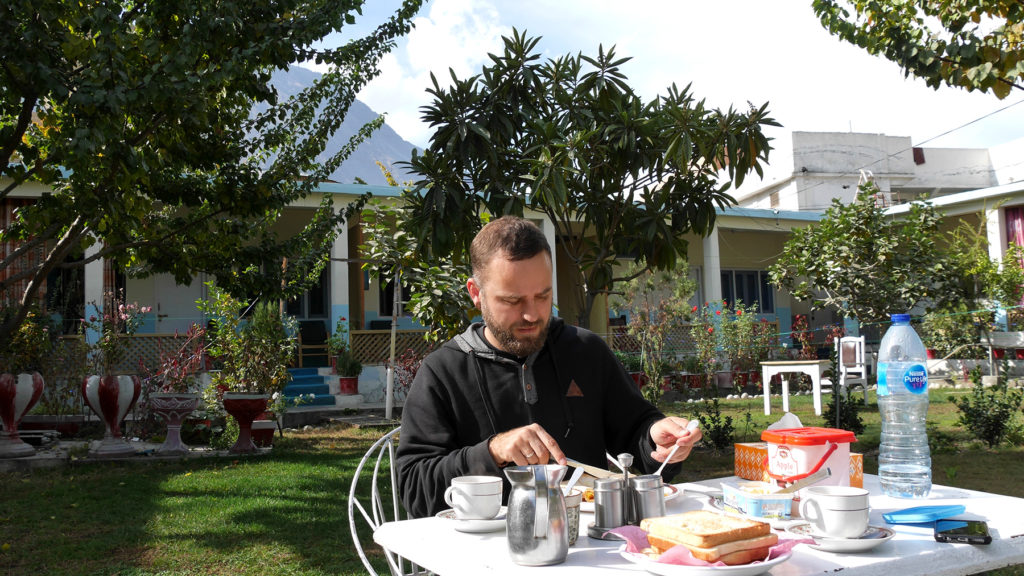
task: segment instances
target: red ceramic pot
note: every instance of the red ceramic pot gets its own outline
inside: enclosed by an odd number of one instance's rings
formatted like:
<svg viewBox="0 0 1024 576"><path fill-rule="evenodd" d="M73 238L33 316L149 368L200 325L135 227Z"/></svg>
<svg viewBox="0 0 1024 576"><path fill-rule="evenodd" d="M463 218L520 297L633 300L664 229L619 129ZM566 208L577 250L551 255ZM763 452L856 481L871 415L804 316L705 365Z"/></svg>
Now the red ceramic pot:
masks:
<svg viewBox="0 0 1024 576"><path fill-rule="evenodd" d="M105 424L106 430L103 440L98 447L90 451L92 457L113 457L134 455L137 451L123 438L120 424L138 399L141 389L141 382L137 375L107 375L105 376L90 376L83 380L81 391L86 402Z"/></svg>
<svg viewBox="0 0 1024 576"><path fill-rule="evenodd" d="M237 421L239 428L239 434L236 442L228 451L232 453L239 454L255 453L259 450L252 440L252 424L255 419L266 410L269 399L269 395L229 392L225 392L223 398L223 404L225 411Z"/></svg>
<svg viewBox="0 0 1024 576"><path fill-rule="evenodd" d="M353 395L358 393L358 376L339 376L339 390L341 395Z"/></svg>
<svg viewBox="0 0 1024 576"><path fill-rule="evenodd" d="M150 396L150 408L154 414L167 423L167 432L164 443L155 450L162 454L184 454L189 452L189 447L181 440L181 427L185 418L195 411L198 405L198 395L194 394L172 393L157 393Z"/></svg>
<svg viewBox="0 0 1024 576"><path fill-rule="evenodd" d="M39 372L14 374L5 373L0 374L0 415L6 434L0 437L0 458L10 458L34 455L35 451L33 447L21 440L18 431L19 424L22 418L35 404L41 395L45 384Z"/></svg>

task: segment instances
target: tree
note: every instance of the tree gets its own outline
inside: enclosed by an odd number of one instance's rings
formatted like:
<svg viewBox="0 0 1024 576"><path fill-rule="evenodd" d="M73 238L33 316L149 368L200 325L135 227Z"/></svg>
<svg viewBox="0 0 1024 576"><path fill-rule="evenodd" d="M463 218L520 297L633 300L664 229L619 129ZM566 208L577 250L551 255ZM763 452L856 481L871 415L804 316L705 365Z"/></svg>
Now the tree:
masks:
<svg viewBox="0 0 1024 576"><path fill-rule="evenodd" d="M377 62L409 28L422 0L405 0L397 12L367 36L330 49L314 50L311 45L356 20L362 1L256 0L75 3L58 0L9 0L0 7L0 141L0 202L41 184L48 192L17 211L14 223L0 231L0 242L16 242L16 249L0 253L0 292L21 291L9 304L19 311L0 327L0 350L23 318L51 271L105 257L135 276L166 272L185 284L202 271L236 294L295 292L324 265L335 230L358 206L337 210L325 199L300 235L279 240L270 228L285 207L306 195L384 120L370 123L324 163L314 162L331 134L336 131L360 88L378 74ZM281 100L270 82L272 72L309 60L331 67L315 85L294 97ZM82 257L94 244L100 248Z"/></svg>
<svg viewBox="0 0 1024 576"><path fill-rule="evenodd" d="M970 0L959 2L924 0L893 2L871 2L843 0L813 0L814 11L829 32L874 54L879 54L900 65L908 76L912 74L925 80L927 85L937 89L942 84L993 93L1000 99L1007 97L1013 88L1024 88L1020 80L1024 77L1024 5L1014 0Z"/></svg>
<svg viewBox="0 0 1024 576"><path fill-rule="evenodd" d="M425 338L434 343L445 341L462 332L479 313L468 294L466 284L470 274L467 264L454 262L449 258L442 258L429 262L423 262L414 237L405 232L407 212L398 206L374 200L363 212L364 242L360 247L362 266L373 277L384 283L389 280L396 280L396 302L401 292L399 286L415 287L408 303L413 317L422 325L428 328ZM399 186L390 171L380 166L390 186Z"/></svg>
<svg viewBox="0 0 1024 576"><path fill-rule="evenodd" d="M929 303L943 298L943 283L953 275L946 265L944 254L938 245L940 216L930 204L914 203L905 219L899 221L885 215L876 198L878 187L868 180L861 185L854 203L845 205L836 198L817 224L794 230L781 255L769 270L773 284L787 288L797 300L811 300L813 308L832 308L848 318L855 318L864 323L885 321L890 313L908 311L920 303Z"/></svg>
<svg viewBox="0 0 1024 576"><path fill-rule="evenodd" d="M685 88L669 87L667 94L644 103L631 87L619 67L629 60L599 47L597 56L563 56L542 62L536 48L539 40L515 31L512 38L504 38L504 48L480 74L461 80L451 70L452 86L444 88L433 77L432 103L424 108L422 118L436 129L426 150L407 164L420 179L406 196L411 230L424 253L465 259L472 238L480 227L481 213L522 215L527 207L542 212L555 226L560 260L566 258L580 272L574 286L576 303L560 302L562 309L578 308L578 324L587 326L594 299L628 277L616 275L616 258L627 257L657 270L671 269L686 253L685 233L708 234L715 223L715 210L736 203L726 192L734 181L738 186L749 171L761 172L771 147L761 128L779 125L767 116L766 105L742 113L708 108Z"/></svg>

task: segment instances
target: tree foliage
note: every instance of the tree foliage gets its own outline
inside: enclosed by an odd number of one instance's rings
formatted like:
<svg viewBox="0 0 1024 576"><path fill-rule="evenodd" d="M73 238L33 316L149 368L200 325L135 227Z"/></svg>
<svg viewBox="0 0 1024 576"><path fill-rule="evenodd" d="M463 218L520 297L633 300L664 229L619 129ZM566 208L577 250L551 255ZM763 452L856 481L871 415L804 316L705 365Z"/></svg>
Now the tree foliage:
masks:
<svg viewBox="0 0 1024 576"><path fill-rule="evenodd" d="M527 207L541 212L554 224L560 250L558 257L580 271L575 288L580 310L579 323L586 326L595 297L611 289L616 280L615 258L627 256L658 270L672 269L686 253L685 233L708 234L715 222L715 209L735 203L726 191L752 170L760 174L771 147L761 128L778 125L767 114L766 105L743 112L710 109L687 88L670 87L666 94L645 102L631 88L621 68L628 60L600 47L596 56L568 55L542 61L537 49L539 39L515 31L480 74L460 80L451 70L451 86L443 87L435 77L429 92L434 98L421 115L435 130L428 148L409 162L409 169L421 179L407 196L410 228L423 252L463 259L484 213L522 215Z"/></svg>
<svg viewBox="0 0 1024 576"><path fill-rule="evenodd" d="M1024 75L1024 5L1015 0L912 0L893 2L854 0L814 0L813 5L816 14L829 32L874 54L879 54L900 65L908 76L912 74L925 80L928 86L937 88L942 84L993 93L1002 100L1015 88L1023 88L1021 80Z"/></svg>
<svg viewBox="0 0 1024 576"><path fill-rule="evenodd" d="M940 231L941 214L928 202L914 202L906 215L898 219L887 215L876 198L878 187L868 180L861 185L854 203L845 205L835 198L818 224L794 231L781 256L770 269L772 283L789 289L797 300L811 300L813 308L830 308L863 323L884 322L892 312L905 312L919 306L945 314L965 314L970 310L1015 306L1024 294L1024 265L1019 247L1011 247L1001 264L989 258L986 230L963 222L947 233ZM971 323L962 318L963 327Z"/></svg>
<svg viewBox="0 0 1024 576"><path fill-rule="evenodd" d="M794 230L778 260L769 268L772 282L789 290L797 300L811 300L813 308L832 308L848 318L856 318L863 323L885 321L890 313L910 311L914 306L943 297L941 282L949 277L943 255L936 243L939 233L940 216L930 204L914 202L906 218L899 220L886 215L876 199L878 188L872 181L861 184L855 202L844 204L836 198L817 224Z"/></svg>
<svg viewBox="0 0 1024 576"><path fill-rule="evenodd" d="M271 228L285 206L309 194L383 119L368 124L345 146L322 163L314 162L330 135L337 130L358 90L378 74L377 62L409 28L422 0L405 0L397 12L368 35L331 49L312 50L312 44L354 22L363 1L318 2L305 0L67 2L62 0L9 0L0 7L0 195L0 200L32 194L23 190L47 190L34 204L18 209L14 224L0 231L0 241L21 243L0 260L0 292L27 281L27 289L18 296L21 313L0 328L0 344L8 337L51 272L95 244L100 248L74 264L80 266L93 259L106 258L137 276L167 271L184 284L203 271L237 294L296 290L323 265L334 230L356 207L336 211L328 200L319 206L303 232L287 239L277 238ZM330 66L321 79L297 96L281 100L270 82L272 72L309 60ZM29 257L40 250L45 258Z"/></svg>

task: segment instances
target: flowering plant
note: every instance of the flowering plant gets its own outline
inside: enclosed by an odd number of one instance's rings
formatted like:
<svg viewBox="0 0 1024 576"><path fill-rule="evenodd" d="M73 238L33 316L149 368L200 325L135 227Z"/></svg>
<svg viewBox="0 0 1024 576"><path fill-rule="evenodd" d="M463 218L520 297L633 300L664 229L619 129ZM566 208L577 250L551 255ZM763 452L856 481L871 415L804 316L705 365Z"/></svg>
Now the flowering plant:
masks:
<svg viewBox="0 0 1024 576"><path fill-rule="evenodd" d="M328 340L328 349L334 363L335 369L338 374L344 377L358 377L362 371L362 364L355 356L352 350L347 336L348 332L348 320L344 317L340 317L337 322L334 331Z"/></svg>
<svg viewBox="0 0 1024 576"><path fill-rule="evenodd" d="M218 358L223 369L213 377L213 384L232 391L262 394L270 394L282 390L291 377L287 369L293 359L297 346L296 340L288 335L296 332L296 321L291 317L280 314L277 303L264 303L254 306L251 317L246 324L238 312L244 305L221 289L211 284L209 288L210 300L200 301L200 309L211 317L212 326L210 333L209 352Z"/></svg>
<svg viewBox="0 0 1024 576"><path fill-rule="evenodd" d="M718 336L716 328L719 323L718 317L722 314L719 309L712 312L709 303L705 302L703 307L693 306L690 313L695 316L691 325L691 336L696 346L698 362L704 373L710 376L717 369L718 359Z"/></svg>
<svg viewBox="0 0 1024 576"><path fill-rule="evenodd" d="M156 369L152 371L147 370L140 360L140 367L145 375L146 383L154 386L156 392L165 393L195 393L198 389L197 374L205 367L206 361L205 349L206 329L198 324L192 324L186 333L184 342L175 350L169 353L160 350L160 362Z"/></svg>
<svg viewBox="0 0 1024 576"><path fill-rule="evenodd" d="M152 307L142 306L135 302L129 304L125 302L123 293L108 292L104 295L102 308L98 307L95 301L91 302L91 306L99 311L100 316L93 314L82 320L82 325L86 332L86 342L89 349L89 356L94 374L105 375L111 374L120 366L127 352L127 336L133 335L142 323L142 316L150 312ZM91 342L92 334L98 334L95 340Z"/></svg>
<svg viewBox="0 0 1024 576"><path fill-rule="evenodd" d="M49 322L39 311L31 310L14 333L11 340L0 355L0 371L15 374L27 372L41 371L53 348L53 334L50 329ZM7 316L7 310L0 310L0 317Z"/></svg>
<svg viewBox="0 0 1024 576"><path fill-rule="evenodd" d="M812 343L813 337L813 332L809 329L808 319L805 314L797 314L794 318L791 330L791 335L793 339L800 343L801 347L800 356L801 359L816 359L816 351Z"/></svg>

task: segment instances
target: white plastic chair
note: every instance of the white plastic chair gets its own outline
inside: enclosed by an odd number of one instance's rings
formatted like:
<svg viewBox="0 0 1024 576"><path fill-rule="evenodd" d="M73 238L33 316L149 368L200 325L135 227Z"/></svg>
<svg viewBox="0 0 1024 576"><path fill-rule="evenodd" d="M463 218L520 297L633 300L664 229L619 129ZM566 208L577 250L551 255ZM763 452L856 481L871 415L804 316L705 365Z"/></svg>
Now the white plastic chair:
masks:
<svg viewBox="0 0 1024 576"><path fill-rule="evenodd" d="M861 386L864 392L864 404L868 405L868 369L865 360L865 336L856 337L848 336L836 340L836 347L838 370L838 380L839 392L848 397L849 389L856 385Z"/></svg>
<svg viewBox="0 0 1024 576"><path fill-rule="evenodd" d="M374 531L384 523L400 519L401 509L398 492L396 467L394 463L397 437L401 427L397 427L380 438L368 449L355 470L350 489L348 504L348 514L352 539L356 550L363 564L371 576L378 576L366 555L358 530L359 526L368 526ZM418 567L385 548L383 552L393 576L405 576L426 574ZM372 474L368 466L372 462ZM382 481L387 483L382 486Z"/></svg>

